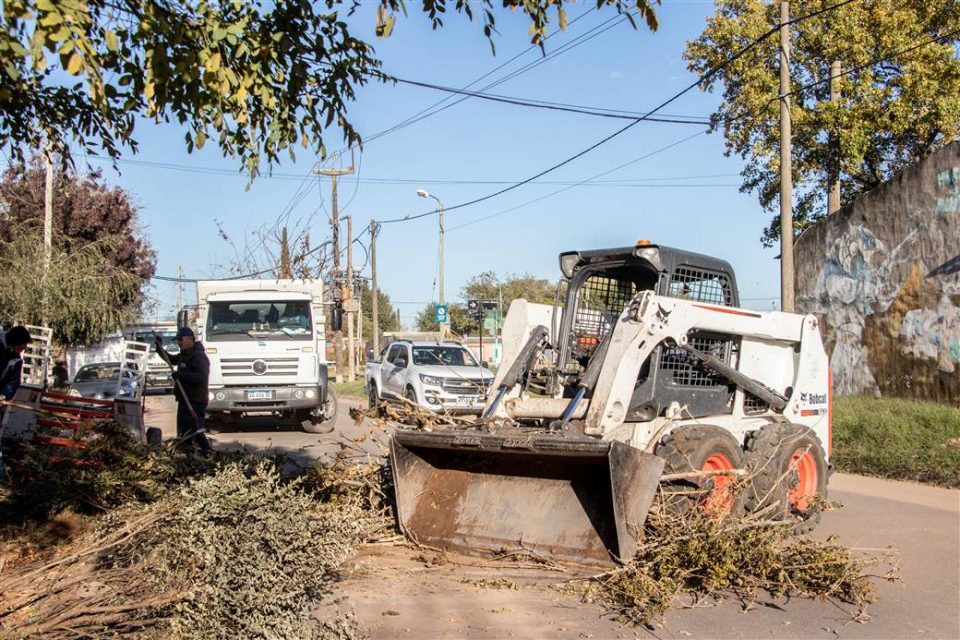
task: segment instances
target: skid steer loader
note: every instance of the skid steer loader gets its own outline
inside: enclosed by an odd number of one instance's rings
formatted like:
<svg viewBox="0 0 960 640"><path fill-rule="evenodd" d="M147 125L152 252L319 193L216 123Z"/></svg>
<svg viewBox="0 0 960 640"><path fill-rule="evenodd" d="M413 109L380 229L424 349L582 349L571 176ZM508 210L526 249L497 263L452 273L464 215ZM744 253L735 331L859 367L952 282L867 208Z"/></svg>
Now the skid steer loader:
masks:
<svg viewBox="0 0 960 640"><path fill-rule="evenodd" d="M504 358L480 419L475 424L431 431L397 430L392 437L391 452L399 520L403 532L420 543L461 552L524 550L562 560L603 564L631 559L660 482L669 482L678 498L721 513L748 508L814 525L814 497L826 492L830 438L830 375L816 317L741 309L733 270L726 261L641 241L635 247L563 253L559 259L567 290L563 309L514 300L504 323ZM736 471L749 468L751 486L735 498L729 491Z"/></svg>

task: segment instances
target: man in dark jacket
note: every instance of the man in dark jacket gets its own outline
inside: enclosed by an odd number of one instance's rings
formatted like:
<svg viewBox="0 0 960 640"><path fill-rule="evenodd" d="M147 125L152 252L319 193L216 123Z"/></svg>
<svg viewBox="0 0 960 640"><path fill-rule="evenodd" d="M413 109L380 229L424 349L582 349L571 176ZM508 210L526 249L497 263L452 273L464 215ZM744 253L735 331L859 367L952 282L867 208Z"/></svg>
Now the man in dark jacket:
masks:
<svg viewBox="0 0 960 640"><path fill-rule="evenodd" d="M19 387L21 382L23 361L22 354L31 338L28 330L22 326L14 326L4 334L0 346L0 397L6 400L11 400ZM2 416L2 410L0 410L0 416Z"/></svg>
<svg viewBox="0 0 960 640"><path fill-rule="evenodd" d="M177 436L188 442L198 444L204 452L209 452L212 448L203 430L208 397L209 361L202 343L196 341L194 332L188 327L181 327L176 334L176 339L181 351L173 356L163 349L162 340L158 335L155 342L156 348L161 357L177 367L171 376L175 379L174 391L178 403L177 420Z"/></svg>

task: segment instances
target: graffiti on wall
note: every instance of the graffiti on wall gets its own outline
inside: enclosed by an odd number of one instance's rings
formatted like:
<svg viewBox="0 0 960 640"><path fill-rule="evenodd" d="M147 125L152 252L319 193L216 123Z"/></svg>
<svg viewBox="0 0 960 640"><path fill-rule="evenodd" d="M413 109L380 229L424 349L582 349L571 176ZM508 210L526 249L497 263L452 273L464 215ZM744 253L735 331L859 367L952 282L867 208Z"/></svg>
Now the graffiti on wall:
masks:
<svg viewBox="0 0 960 640"><path fill-rule="evenodd" d="M837 394L891 394L960 402L960 141L954 141L904 171L888 182L805 230L797 241L795 262L797 269L797 304L800 311L820 316Z"/></svg>
<svg viewBox="0 0 960 640"><path fill-rule="evenodd" d="M866 347L863 342L864 316L886 311L895 299L902 284L892 277L892 271L901 255L918 234L916 229L891 250L864 224L851 227L834 239L830 246L813 290L813 297L828 326L833 329L833 348L830 365L835 377L838 394L879 394L879 388L869 366Z"/></svg>
<svg viewBox="0 0 960 640"><path fill-rule="evenodd" d="M936 360L940 372L953 373L960 362L960 309L951 303L948 297L943 297L937 309L911 309L905 314L901 330L901 354L921 358Z"/></svg>
<svg viewBox="0 0 960 640"><path fill-rule="evenodd" d="M934 207L934 214L941 215L955 214L960 212L960 167L954 167L949 169L942 171L937 174L937 195Z"/></svg>

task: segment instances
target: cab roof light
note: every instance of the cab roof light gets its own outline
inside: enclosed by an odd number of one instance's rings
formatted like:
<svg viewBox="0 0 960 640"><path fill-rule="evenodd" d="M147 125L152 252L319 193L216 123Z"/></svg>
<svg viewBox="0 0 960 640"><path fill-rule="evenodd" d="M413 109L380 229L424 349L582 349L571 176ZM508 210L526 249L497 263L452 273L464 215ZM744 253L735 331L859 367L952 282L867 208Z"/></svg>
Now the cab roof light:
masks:
<svg viewBox="0 0 960 640"><path fill-rule="evenodd" d="M651 241L646 239L637 240L636 247L641 247L653 245Z"/></svg>

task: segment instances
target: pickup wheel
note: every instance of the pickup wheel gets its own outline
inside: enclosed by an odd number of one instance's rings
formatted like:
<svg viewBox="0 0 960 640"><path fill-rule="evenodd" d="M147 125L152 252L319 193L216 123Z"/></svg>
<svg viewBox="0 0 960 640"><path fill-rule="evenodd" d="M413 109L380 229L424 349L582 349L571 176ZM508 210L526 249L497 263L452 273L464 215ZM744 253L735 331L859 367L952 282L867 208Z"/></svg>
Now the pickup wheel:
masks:
<svg viewBox="0 0 960 640"><path fill-rule="evenodd" d="M368 387L368 403L369 409L373 410L375 417L382 417L383 415L382 400L376 386L376 382L370 381Z"/></svg>
<svg viewBox="0 0 960 640"><path fill-rule="evenodd" d="M326 434L331 433L334 429L338 406L336 394L333 388L328 386L326 403L315 412L311 412L305 420L301 421L301 427L305 432L315 434Z"/></svg>
<svg viewBox="0 0 960 640"><path fill-rule="evenodd" d="M404 397L411 403L416 406L418 405L418 401L417 397L416 392L413 387L409 386L405 389Z"/></svg>

